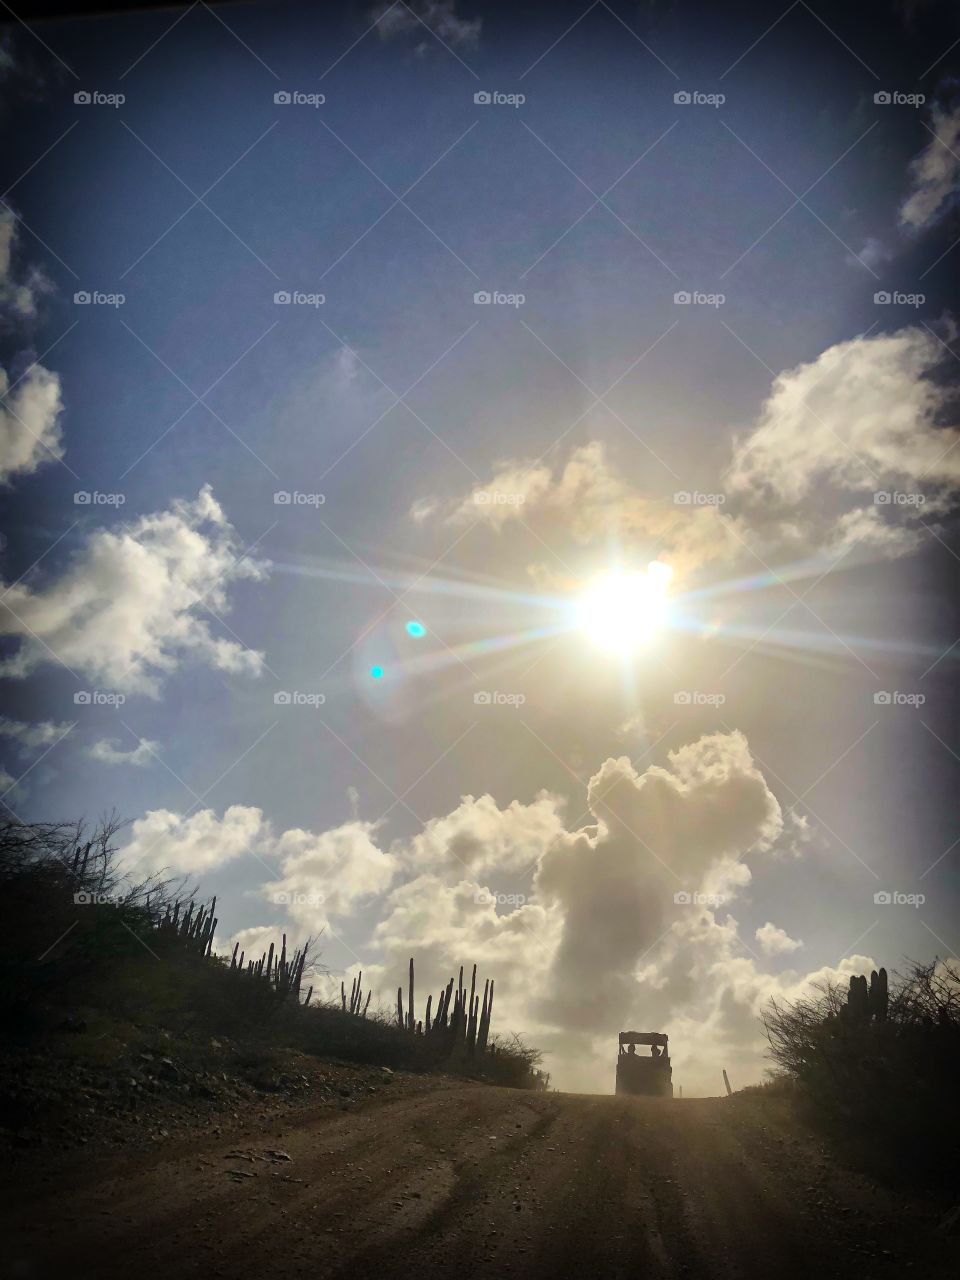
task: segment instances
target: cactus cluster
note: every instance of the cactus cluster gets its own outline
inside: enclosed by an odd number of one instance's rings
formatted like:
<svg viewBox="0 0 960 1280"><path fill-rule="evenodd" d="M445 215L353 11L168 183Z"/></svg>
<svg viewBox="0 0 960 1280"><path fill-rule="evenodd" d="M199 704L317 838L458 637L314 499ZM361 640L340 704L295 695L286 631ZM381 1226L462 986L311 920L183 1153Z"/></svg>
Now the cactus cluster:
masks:
<svg viewBox="0 0 960 1280"><path fill-rule="evenodd" d="M298 949L290 960L287 959L287 938L284 932L279 956L275 954L275 945L271 943L268 950L256 961L247 961L244 968L245 952L238 953L239 944L235 944L231 959L230 970L238 974L261 979L272 985L281 998L291 994L299 998L304 968L307 956L307 948ZM311 986L304 1004L308 1003L312 992Z"/></svg>
<svg viewBox="0 0 960 1280"><path fill-rule="evenodd" d="M368 990L365 1003L361 1006L362 991L361 987L362 971L360 971L352 984L348 1007L345 983L341 981L341 999L343 1012L348 1012L356 1017L366 1018L372 992ZM309 992L305 1003L309 1003Z"/></svg>
<svg viewBox="0 0 960 1280"><path fill-rule="evenodd" d="M438 995L434 1013L432 994L427 997L424 1020L417 1020L415 1014L414 959L409 960L408 1001L405 1014L402 987L397 989L397 1026L401 1029L416 1034L447 1038L452 1046L463 1043L469 1055L486 1052L494 997L494 981L486 979L482 1001L477 989L477 965L473 966L469 994L464 985L464 968L460 968L456 988L452 977Z"/></svg>
<svg viewBox="0 0 960 1280"><path fill-rule="evenodd" d="M178 901L175 905L167 905L165 914L157 923L158 932L176 935L188 948L199 951L203 955L211 956L214 933L219 920L215 917L216 897L214 897L209 908L198 906L191 901L181 916L182 903Z"/></svg>
<svg viewBox="0 0 960 1280"><path fill-rule="evenodd" d="M887 1016L888 1004L888 981L885 967L871 972L869 986L865 975L851 975L846 1005L841 1012L845 1020L852 1022L884 1022Z"/></svg>

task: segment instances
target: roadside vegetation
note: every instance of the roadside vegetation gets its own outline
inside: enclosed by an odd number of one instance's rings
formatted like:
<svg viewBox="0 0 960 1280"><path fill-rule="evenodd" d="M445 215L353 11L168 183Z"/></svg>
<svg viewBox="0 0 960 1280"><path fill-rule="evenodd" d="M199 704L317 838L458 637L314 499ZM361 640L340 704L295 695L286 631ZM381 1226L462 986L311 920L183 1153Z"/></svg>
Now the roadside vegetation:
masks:
<svg viewBox="0 0 960 1280"><path fill-rule="evenodd" d="M360 1001L359 980L350 999L317 1002L308 984L321 972L313 939L288 956L284 937L261 958L223 957L214 951L215 910L181 882L155 877L133 882L120 870L116 841L123 824L113 816L89 831L82 825L5 823L0 828L0 1013L8 1035L7 1071L0 1083L0 1125L7 1125L31 1086L21 1071L24 1063L63 1062L74 1072L94 1061L101 1075L113 1067L127 1081L133 1064L162 1079L165 1072L178 1085L209 1093L224 1077L223 1046L231 1046L231 1062L252 1086L269 1088L287 1054L396 1070L449 1073L516 1087L540 1088L539 1054L517 1040L489 1033L492 994L482 1023L479 995L452 981L438 999L439 1015L417 1021Z"/></svg>
<svg viewBox="0 0 960 1280"><path fill-rule="evenodd" d="M772 1001L762 1019L777 1074L764 1090L770 1098L784 1097L800 1104L874 1171L889 1178L956 1183L956 1154L960 1146L960 1112L954 1098L960 1061L960 966L955 962L936 959L927 963L909 963L904 973L875 973L869 986L865 977L852 977L848 987L825 982L810 995L793 1003Z"/></svg>

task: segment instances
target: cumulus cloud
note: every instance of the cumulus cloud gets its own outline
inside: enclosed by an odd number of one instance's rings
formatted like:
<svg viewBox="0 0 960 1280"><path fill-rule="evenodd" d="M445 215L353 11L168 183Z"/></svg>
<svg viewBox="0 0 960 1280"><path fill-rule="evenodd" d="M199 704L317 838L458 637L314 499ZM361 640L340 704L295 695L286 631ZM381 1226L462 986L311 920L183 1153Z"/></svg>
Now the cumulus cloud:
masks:
<svg viewBox="0 0 960 1280"><path fill-rule="evenodd" d="M381 39L385 40L406 33L418 34L429 30L444 43L453 47L474 48L477 44L482 27L482 18L465 19L456 12L456 0L413 0L408 4L401 1L393 3L384 3L375 7L369 14L371 21L376 22Z"/></svg>
<svg viewBox="0 0 960 1280"><path fill-rule="evenodd" d="M119 689L157 696L161 681L189 655L225 671L255 675L262 669L263 655L214 634L200 612L202 601L219 614L228 608L228 588L242 579L260 579L266 567L250 558L241 558L236 535L207 485L194 501L174 501L169 509L114 528L95 529L58 578L37 588L28 582L13 584L6 592L3 633L20 639L19 648L0 665L0 675L23 677L56 657L72 670Z"/></svg>
<svg viewBox="0 0 960 1280"><path fill-rule="evenodd" d="M736 520L723 514L717 505L684 505L682 499L653 497L641 493L611 465L604 446L596 440L573 450L565 464L557 470L542 461L506 461L496 468L489 482L475 487L467 496L445 503L438 498L426 498L415 504L411 515L421 523L435 517L455 526L480 522L499 532L510 522L552 521L581 546L614 538L625 548L634 545L665 559L680 572L717 560L731 559L741 541Z"/></svg>
<svg viewBox="0 0 960 1280"><path fill-rule="evenodd" d="M859 541L891 555L911 550L917 545L918 512L928 519L955 504L960 488L960 429L943 423L952 406L951 392L932 375L944 358L943 346L931 332L911 326L896 332L837 343L815 360L779 374L753 428L735 441L733 456L725 486L740 502L745 522L763 538L838 551ZM914 496L906 504L897 499L905 494ZM844 499L848 510L837 510Z"/></svg>
<svg viewBox="0 0 960 1280"><path fill-rule="evenodd" d="M32 474L44 463L62 459L63 449L59 419L63 409L59 377L37 363L28 363L23 373L12 382L6 369L0 367L0 484L8 484L15 476ZM53 287L39 268L16 269L17 218L8 205L0 206L0 329L19 328L36 317L39 297Z"/></svg>
<svg viewBox="0 0 960 1280"><path fill-rule="evenodd" d="M127 764L135 766L145 766L154 759L160 743L144 738L138 738L137 746L127 750L115 745L113 740L102 739L95 742L88 748L88 755L105 764Z"/></svg>
<svg viewBox="0 0 960 1280"><path fill-rule="evenodd" d="M938 415L949 406L948 392L928 376L944 357L943 348L932 333L912 327L897 332L843 342L830 347L815 360L778 375L753 430L737 441L728 477L734 491L794 505L807 498L822 480L850 490L873 491L886 485L917 486L954 493L960 481L960 430L938 426Z"/></svg>
<svg viewBox="0 0 960 1280"><path fill-rule="evenodd" d="M604 446L596 441L576 448L559 469L540 461L506 461L495 468L490 480L453 501L431 496L415 502L411 515L421 524L439 520L453 525L484 524L500 533L517 520L539 528L549 546L566 536L579 544L617 545L625 555L657 555L682 575L710 564L735 564L749 547L764 557L822 555L831 560L857 544L887 556L902 555L920 545L922 520L938 517L955 505L960 494L960 428L950 424L953 394L938 373L946 357L943 345L930 330L912 326L899 331L837 343L809 362L778 374L754 424L732 440L730 460L713 501L696 503L684 491L664 498L641 492L608 460Z"/></svg>
<svg viewBox="0 0 960 1280"><path fill-rule="evenodd" d="M11 324L35 318L39 297L52 289L51 283L38 267L29 267L20 272L15 271L14 259L17 236L17 217L9 206L5 205L0 208L0 323Z"/></svg>
<svg viewBox="0 0 960 1280"><path fill-rule="evenodd" d="M360 923L371 904L378 919L362 949L365 982L384 1001L405 981L408 958L415 955L419 1009L462 964L479 963L479 976L497 980L495 1030L519 1032L546 1051L563 1087L609 1090L617 1030L631 1026L669 1031L677 1076L691 1093L718 1087L721 1065L738 1072L741 1082L760 1078L764 1052L756 1016L769 997L794 998L813 981L873 967L870 957L854 957L811 974L763 971L743 939L732 909L781 846L795 837L741 733L707 734L639 773L627 759L606 759L589 782L587 822L573 830L566 822L564 799L547 793L499 807L489 795L465 796L449 813L433 818L418 832L385 844L381 826L354 818L328 831L289 830L276 834L260 809L233 805L219 818L211 809L187 817L157 810L134 824L126 854L141 871L169 869L193 876L252 854L266 867L255 894L285 914L282 924L256 926L231 937L256 956L284 929L293 948L330 921ZM768 956L786 956L801 945L769 922L755 936Z"/></svg>
<svg viewBox="0 0 960 1280"><path fill-rule="evenodd" d="M51 745L64 736L73 726L69 723L59 723L47 721L32 723L18 721L0 715L0 735L13 740L22 751L32 751Z"/></svg>
<svg viewBox="0 0 960 1280"><path fill-rule="evenodd" d="M935 105L931 114L932 138L910 165L912 189L900 207L899 216L901 225L914 230L922 229L930 225L944 213L957 188L960 173L960 103L951 108Z"/></svg>
<svg viewBox="0 0 960 1280"><path fill-rule="evenodd" d="M463 797L459 806L448 815L430 820L402 851L406 865L422 869L433 868L458 869L475 875L496 869L502 871L521 870L538 862L564 829L562 798L543 792L529 806L513 800L505 809L500 809L491 795Z"/></svg>
<svg viewBox="0 0 960 1280"><path fill-rule="evenodd" d="M795 838L741 734L710 734L667 755L666 763L638 773L627 759L607 759L589 782L590 822L576 831L564 826L562 800L543 794L530 807L514 803L495 814L491 798L465 798L449 816L429 822L421 834L392 846L407 872L385 896L371 941L383 960L362 965L373 988L390 993L403 981L408 956L415 955L421 1004L427 990L436 991L461 964L479 960L480 977L495 976L497 984L496 1028L519 1031L547 1052L563 1088L610 1089L616 1032L628 1025L669 1031L677 1076L693 1093L719 1087L721 1065L755 1081L764 1067L757 1014L770 997L793 998L815 979L870 968L871 959L860 957L811 975L763 972L743 940L730 907L767 860ZM533 873L524 876L515 851L534 831L529 851L537 857ZM492 842L479 873L476 852L484 838ZM466 858L449 857L451 833Z"/></svg>
<svg viewBox="0 0 960 1280"><path fill-rule="evenodd" d="M167 809L152 810L132 824L129 839L122 852L125 863L138 874L165 872L190 876L213 870L245 854L268 838L268 827L259 808L234 804L226 809L221 819L211 809L204 809L186 817Z"/></svg>
<svg viewBox="0 0 960 1280"><path fill-rule="evenodd" d="M233 804L219 817L210 808L185 816L169 810L153 810L132 824L129 840L123 851L125 862L138 874L163 871L195 877L247 856L254 857L272 878L262 883L258 892L266 900L285 909L292 921L302 926L303 936L320 931L331 916L348 914L363 900L386 892L399 868L396 857L375 845L376 824L353 820L319 834L294 827L276 835L260 808Z"/></svg>
<svg viewBox="0 0 960 1280"><path fill-rule="evenodd" d="M286 906L289 915L309 932L316 932L330 916L347 914L361 901L385 892L394 878L398 865L393 855L380 849L375 842L376 824L353 820L318 834L302 829L289 829L269 845L269 854L280 863L278 877L261 887L271 901Z"/></svg>
<svg viewBox="0 0 960 1280"><path fill-rule="evenodd" d="M793 939L782 929L768 922L756 930L755 936L765 954L772 956L792 953L802 947L802 941Z"/></svg>
<svg viewBox="0 0 960 1280"><path fill-rule="evenodd" d="M749 850L759 854L770 848L783 828L781 809L754 761L742 733L710 734L669 754L667 767L652 766L639 775L627 758L608 759L590 781L587 800L598 826L558 841L539 864L535 886L545 902L560 905L564 925L553 968L554 988L545 998L544 1008L557 1022L571 1021L582 1027L606 1025L610 1017L634 1001L634 969L659 938L677 922L678 906L674 895L699 891L708 877L716 880L721 872L728 895L745 874L731 875L728 868Z"/></svg>
<svg viewBox="0 0 960 1280"><path fill-rule="evenodd" d="M7 372L0 366L0 484L6 484L15 476L32 474L44 463L61 459L64 453L59 418L63 409L59 376L38 364L34 364L12 385Z"/></svg>

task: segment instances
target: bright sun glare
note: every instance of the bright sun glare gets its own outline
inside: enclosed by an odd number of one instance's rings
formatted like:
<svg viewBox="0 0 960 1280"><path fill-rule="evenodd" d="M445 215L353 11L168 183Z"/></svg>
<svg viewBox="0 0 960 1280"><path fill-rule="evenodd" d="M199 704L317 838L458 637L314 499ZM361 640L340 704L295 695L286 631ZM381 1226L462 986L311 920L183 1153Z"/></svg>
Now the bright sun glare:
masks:
<svg viewBox="0 0 960 1280"><path fill-rule="evenodd" d="M667 594L672 572L668 565L653 560L645 570L613 570L594 579L586 588L577 605L577 623L595 642L605 649L623 654L629 654L650 640L665 622L667 611Z"/></svg>

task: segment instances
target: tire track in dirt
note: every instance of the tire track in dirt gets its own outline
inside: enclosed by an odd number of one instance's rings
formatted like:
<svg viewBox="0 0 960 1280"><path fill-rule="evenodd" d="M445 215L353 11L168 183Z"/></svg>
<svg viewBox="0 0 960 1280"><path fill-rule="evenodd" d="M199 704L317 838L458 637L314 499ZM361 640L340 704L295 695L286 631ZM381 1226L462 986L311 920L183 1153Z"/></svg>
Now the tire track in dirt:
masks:
<svg viewBox="0 0 960 1280"><path fill-rule="evenodd" d="M614 1280L809 1280L809 1276L903 1280L904 1269L927 1280L954 1274L945 1239L929 1234L929 1213L842 1170L813 1139L762 1112L721 1099L667 1100L531 1093L468 1085L371 1100L343 1112L318 1111L197 1146L91 1168L87 1184L53 1179L46 1194L29 1207L10 1193L3 1209L13 1275L20 1280L67 1274L143 1279L198 1276L248 1280L306 1276L327 1280L370 1274L381 1280L445 1277L558 1277L578 1272ZM229 1155L246 1149L284 1151L291 1158L249 1162Z"/></svg>

